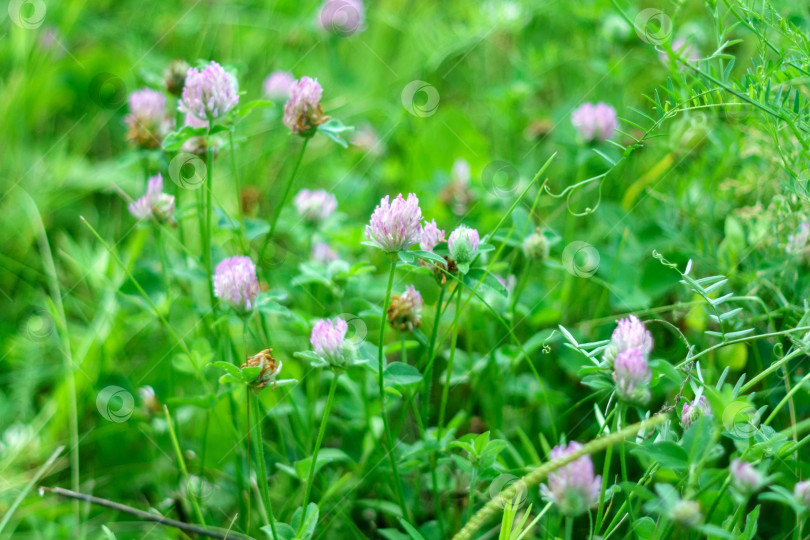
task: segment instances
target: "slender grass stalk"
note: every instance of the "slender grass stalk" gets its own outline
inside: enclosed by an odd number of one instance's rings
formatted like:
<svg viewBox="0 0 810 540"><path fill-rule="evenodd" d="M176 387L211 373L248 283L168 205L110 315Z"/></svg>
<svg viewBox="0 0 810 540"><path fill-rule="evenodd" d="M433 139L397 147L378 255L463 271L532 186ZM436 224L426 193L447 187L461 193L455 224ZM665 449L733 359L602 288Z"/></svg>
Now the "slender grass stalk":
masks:
<svg viewBox="0 0 810 540"><path fill-rule="evenodd" d="M187 492L197 519L205 527L205 522L198 500L191 487L190 478L174 427L173 422L168 407L164 405L164 411L170 436L176 456L187 485L189 488Z"/></svg>
<svg viewBox="0 0 810 540"><path fill-rule="evenodd" d="M17 508L28 495L28 494L39 481L50 469L65 448L64 446L59 446L51 455L47 461L40 467L31 479L21 491L8 508L0 522L0 534L4 530Z"/></svg>
<svg viewBox="0 0 810 540"><path fill-rule="evenodd" d="M384 446L390 462L394 476L394 481L395 487L403 517L409 520L409 513L405 504L401 481L394 452L394 446L386 411L385 400L385 388L384 377L385 363L384 340L387 312L389 304L397 262L397 258L392 258L384 301L381 315L380 324L378 363L378 382L380 398L382 420L383 420L385 440Z"/></svg>
<svg viewBox="0 0 810 540"><path fill-rule="evenodd" d="M472 470L470 482L468 502L466 514L465 521L469 521L472 515L472 510L474 506L475 502L475 491L477 483L478 467L479 466L475 465Z"/></svg>
<svg viewBox="0 0 810 540"><path fill-rule="evenodd" d="M242 237L243 250L247 255L249 247L249 242L246 229L244 211L242 206L241 189L237 168L235 147L234 142L233 129L229 129L229 144L231 152L231 166L236 198L236 202L240 221L240 230Z"/></svg>
<svg viewBox="0 0 810 540"><path fill-rule="evenodd" d="M300 151L284 190L281 200L277 208L271 225L259 254L258 260L261 261L271 240L289 194L298 170L302 161L307 145L309 141L309 137L305 137L303 141Z"/></svg>
<svg viewBox="0 0 810 540"><path fill-rule="evenodd" d="M572 540L573 529L574 519L570 516L565 516L565 527L564 536L565 540Z"/></svg>
<svg viewBox="0 0 810 540"><path fill-rule="evenodd" d="M310 501L311 492L317 463L317 458L324 435L333 403L339 376L338 372L335 372L331 383L323 416L320 425L318 434L312 454L308 476L302 508L302 517L297 534L300 535L303 531L305 524L306 509Z"/></svg>
<svg viewBox="0 0 810 540"><path fill-rule="evenodd" d="M434 314L434 321L429 342L426 359L426 363L422 366L424 381L424 396L422 406L422 416L425 424L429 426L429 411L430 397L432 382L432 370L435 351L436 340L440 323L444 296L446 291L446 287L441 286Z"/></svg>
<svg viewBox="0 0 810 540"><path fill-rule="evenodd" d="M272 535L274 539L278 538L275 525L275 519L270 498L267 476L261 425L262 417L260 413L259 399L258 394L245 387L248 394L248 401L253 400L253 411L254 423L250 424L250 428L253 432L253 439L255 447L255 456L258 466L258 485L263 504L268 517Z"/></svg>
<svg viewBox="0 0 810 540"><path fill-rule="evenodd" d="M450 354L447 367L445 380L442 392L438 424L438 438L441 439L444 434L446 415L446 409L449 396L450 385L455 354L457 344L458 332L459 316L461 312L461 303L462 293L460 288L458 289L456 297L456 309L454 329L451 339L451 343ZM461 287L461 283L457 283L457 287Z"/></svg>
<svg viewBox="0 0 810 540"><path fill-rule="evenodd" d="M206 165L206 179L205 192L204 215L204 231L203 252L204 262L206 270L207 282L210 304L212 312L216 314L216 306L213 287L213 273L211 255L211 239L212 235L211 224L213 183L213 165L214 157L212 139L210 133L213 129L213 120L209 120L209 134L206 140L206 150L207 154Z"/></svg>

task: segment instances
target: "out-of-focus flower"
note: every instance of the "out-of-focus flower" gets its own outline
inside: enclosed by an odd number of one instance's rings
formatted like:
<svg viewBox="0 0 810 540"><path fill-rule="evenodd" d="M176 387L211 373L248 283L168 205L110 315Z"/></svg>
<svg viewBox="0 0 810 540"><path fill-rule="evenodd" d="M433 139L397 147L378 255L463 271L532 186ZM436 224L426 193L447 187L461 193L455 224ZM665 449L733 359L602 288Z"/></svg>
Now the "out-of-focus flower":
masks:
<svg viewBox="0 0 810 540"><path fill-rule="evenodd" d="M159 173L149 179L146 194L132 203L129 204L128 208L130 213L139 220L154 219L161 223L166 222L174 226L175 197L171 195L162 192L163 184L162 175Z"/></svg>
<svg viewBox="0 0 810 540"><path fill-rule="evenodd" d="M128 130L126 138L133 143L136 147L148 149L157 148L161 143L165 135L171 128L173 121L168 114L166 96L160 92L147 88L133 92L128 99L129 111L124 120Z"/></svg>
<svg viewBox="0 0 810 540"><path fill-rule="evenodd" d="M178 107L181 112L188 113L195 116L199 119L208 122L218 119L230 112L239 102L238 88L236 79L229 74L215 61L211 61L209 65L202 70L191 68L187 72L181 100Z"/></svg>
<svg viewBox="0 0 810 540"><path fill-rule="evenodd" d="M458 263L467 263L471 261L477 253L479 244L479 234L477 230L461 225L452 232L448 240L448 246L450 257Z"/></svg>
<svg viewBox="0 0 810 540"><path fill-rule="evenodd" d="M260 290L255 265L248 256L234 256L223 260L216 266L214 280L214 295L240 313L248 312L252 310Z"/></svg>
<svg viewBox="0 0 810 540"><path fill-rule="evenodd" d="M314 351L325 363L334 368L347 368L355 361L355 349L351 341L346 339L348 325L340 316L332 320L328 319L319 320L312 329L310 341Z"/></svg>
<svg viewBox="0 0 810 540"><path fill-rule="evenodd" d="M440 198L444 204L448 206L457 215L462 215L466 214L468 208L474 199L474 197L470 189L470 167L466 160L462 159L457 159L452 166L449 184L440 192Z"/></svg>
<svg viewBox="0 0 810 540"><path fill-rule="evenodd" d="M152 386L145 385L139 388L138 393L144 406L148 413L158 413L162 411L161 405Z"/></svg>
<svg viewBox="0 0 810 540"><path fill-rule="evenodd" d="M746 495L750 494L758 490L764 483L763 475L750 463L742 461L737 458L732 460L729 469L733 486L739 492Z"/></svg>
<svg viewBox="0 0 810 540"><path fill-rule="evenodd" d="M810 222L802 221L795 233L789 235L786 246L786 250L787 254L806 260L810 257Z"/></svg>
<svg viewBox="0 0 810 540"><path fill-rule="evenodd" d="M186 76L190 67L188 63L181 59L176 59L171 62L164 71L164 82L169 93L177 97L181 97L185 84Z"/></svg>
<svg viewBox="0 0 810 540"><path fill-rule="evenodd" d="M668 513L668 517L677 524L690 529L699 526L703 519L699 504L695 501L687 500L680 500L672 505Z"/></svg>
<svg viewBox="0 0 810 540"><path fill-rule="evenodd" d="M806 511L810 511L810 481L802 481L795 484L793 493L796 501L799 506L803 507Z"/></svg>
<svg viewBox="0 0 810 540"><path fill-rule="evenodd" d="M593 464L590 455L585 455L548 474L548 484L542 484L540 488L541 494L548 500L556 504L562 513L569 516L576 516L583 513L598 503L601 487L601 476L595 476ZM551 451L550 460L560 459L582 448L582 445L576 442L570 442L567 447L563 445L557 446Z"/></svg>
<svg viewBox="0 0 810 540"><path fill-rule="evenodd" d="M549 254L549 248L548 241L539 228L534 232L526 237L525 237L521 245L522 250L525 257L530 260L542 260L547 258Z"/></svg>
<svg viewBox="0 0 810 540"><path fill-rule="evenodd" d="M419 243L421 251L431 251L440 243L446 241L445 236L445 231L438 228L434 219L429 222L426 221L423 227Z"/></svg>
<svg viewBox="0 0 810 540"><path fill-rule="evenodd" d="M628 317L620 320L617 325L612 334L610 343L606 349L603 356L603 362L607 367L612 367L615 358L622 351L635 348L640 350L646 356L651 352L653 347L653 339L651 334L646 328L643 322L632 314Z"/></svg>
<svg viewBox="0 0 810 540"><path fill-rule="evenodd" d="M333 213L337 206L337 201L334 195L324 190L315 190L303 189L298 193L294 199L294 204L298 213L307 221L312 223L321 222L325 220Z"/></svg>
<svg viewBox="0 0 810 540"><path fill-rule="evenodd" d="M290 96L290 91L293 85L296 82L294 77L290 72L282 71L274 71L264 80L263 87L263 91L265 96L272 100L288 100Z"/></svg>
<svg viewBox="0 0 810 540"><path fill-rule="evenodd" d="M362 0L326 0L322 6L318 18L319 24L325 30L332 33L343 36L349 36L360 32L364 29L365 17L365 9Z"/></svg>
<svg viewBox="0 0 810 540"><path fill-rule="evenodd" d="M375 129L369 124L364 124L349 135L350 144L355 147L373 157L377 157L381 155L385 152L385 145L378 135Z"/></svg>
<svg viewBox="0 0 810 540"><path fill-rule="evenodd" d="M365 230L367 238L373 243L385 251L390 253L403 250L420 241L422 233L421 221L422 215L417 196L411 192L405 200L400 193L393 202L389 202L389 196L383 197L375 209Z"/></svg>
<svg viewBox="0 0 810 540"><path fill-rule="evenodd" d="M404 293L400 295L395 295L391 298L387 312L387 316L391 326L402 331L410 331L421 326L421 314L424 304L421 294L417 291L413 285L408 285Z"/></svg>
<svg viewBox="0 0 810 540"><path fill-rule="evenodd" d="M679 57L689 63L693 63L700 59L700 56L697 49L694 45L683 38L676 38L672 43L672 50L674 54L672 58L673 61L678 61ZM670 60L670 56L667 51L659 50L658 57L662 64L668 65ZM682 65L680 69L684 69L686 67Z"/></svg>
<svg viewBox="0 0 810 540"><path fill-rule="evenodd" d="M617 355L614 364L613 378L619 397L625 401L645 405L650 399L649 383L651 378L651 372L645 354L638 348L625 349Z"/></svg>
<svg viewBox="0 0 810 540"><path fill-rule="evenodd" d="M705 415L712 416L711 408L708 401L705 396L701 395L699 399L685 403L682 410L681 423L682 427L685 429L689 428L699 417Z"/></svg>
<svg viewBox="0 0 810 540"><path fill-rule="evenodd" d="M260 371L256 378L250 384L251 388L258 391L262 389L271 383L274 383L282 368L282 362L275 359L272 355L272 349L268 348L248 358L246 362L241 365L241 368L250 367L261 367Z"/></svg>
<svg viewBox="0 0 810 540"><path fill-rule="evenodd" d="M615 130L618 126L618 121L615 109L606 103L600 102L595 104L591 103L585 103L573 112L571 116L571 122L576 129L580 137L587 142L607 140L613 136Z"/></svg>
<svg viewBox="0 0 810 540"><path fill-rule="evenodd" d="M290 97L284 108L283 123L294 133L304 136L311 136L315 131L317 127L327 121L329 117L324 114L320 102L324 91L316 79L305 76L291 85L289 92Z"/></svg>
<svg viewBox="0 0 810 540"><path fill-rule="evenodd" d="M312 260L318 263L325 265L333 261L338 259L338 256L334 250L325 242L317 242L312 246L311 256Z"/></svg>

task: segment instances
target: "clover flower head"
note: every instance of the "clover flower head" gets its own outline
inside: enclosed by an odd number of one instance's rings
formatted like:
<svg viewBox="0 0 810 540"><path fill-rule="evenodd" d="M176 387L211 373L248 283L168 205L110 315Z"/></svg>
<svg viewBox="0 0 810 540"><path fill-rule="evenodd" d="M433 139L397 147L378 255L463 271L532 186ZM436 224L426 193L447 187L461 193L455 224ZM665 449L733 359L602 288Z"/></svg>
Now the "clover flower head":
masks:
<svg viewBox="0 0 810 540"><path fill-rule="evenodd" d="M387 312L388 319L391 326L402 331L411 331L421 326L421 314L424 304L421 294L413 285L409 285L403 294L392 296Z"/></svg>
<svg viewBox="0 0 810 540"><path fill-rule="evenodd" d="M797 503L806 510L810 512L810 481L806 480L804 481L800 481L795 484L793 493Z"/></svg>
<svg viewBox="0 0 810 540"><path fill-rule="evenodd" d="M522 252L527 259L532 260L542 260L547 258L549 254L549 246L548 241L543 233L538 228L537 230L523 239L521 246Z"/></svg>
<svg viewBox="0 0 810 540"><path fill-rule="evenodd" d="M690 500L679 500L668 510L668 516L671 520L680 525L687 528L694 528L700 525L703 520L703 516L698 502Z"/></svg>
<svg viewBox="0 0 810 540"><path fill-rule="evenodd" d="M318 21L321 27L325 30L332 33L343 36L348 36L356 34L360 32L364 29L365 17L365 8L361 0L326 0L322 6L318 17Z"/></svg>
<svg viewBox="0 0 810 540"><path fill-rule="evenodd" d="M452 232L448 240L448 248L451 258L459 263L467 263L471 261L477 253L479 244L479 234L477 230L461 225Z"/></svg>
<svg viewBox="0 0 810 540"><path fill-rule="evenodd" d="M745 494L750 494L758 490L764 483L763 475L750 463L742 461L738 458L734 458L731 463L729 469L733 485L738 492Z"/></svg>
<svg viewBox="0 0 810 540"><path fill-rule="evenodd" d="M673 40L672 45L672 50L674 54L673 60L675 60L679 57L685 59L687 63L693 63L700 59L700 56L697 49L693 43L689 42L684 38L680 37ZM659 50L658 57L662 64L669 65L670 57L667 51ZM685 66L681 66L681 70L685 69Z"/></svg>
<svg viewBox="0 0 810 540"><path fill-rule="evenodd" d="M239 103L238 86L236 79L229 74L215 61L211 61L204 69L190 68L187 73L181 99L178 108L181 112L193 115L199 119L208 122L218 119L230 112Z"/></svg>
<svg viewBox="0 0 810 540"><path fill-rule="evenodd" d="M581 138L587 142L603 141L612 137L618 125L617 115L615 109L606 103L600 102L595 104L591 103L585 103L573 112L571 116L571 121Z"/></svg>
<svg viewBox="0 0 810 540"><path fill-rule="evenodd" d="M334 319L321 319L315 325L311 333L310 342L315 353L326 363L335 368L344 368L350 366L354 359L354 348L350 340L345 339L348 329L348 323L339 316Z"/></svg>
<svg viewBox="0 0 810 540"><path fill-rule="evenodd" d="M633 403L646 404L650 398L649 384L651 377L651 373L646 356L640 349L632 348L620 352L615 359L613 377L619 397L625 401Z"/></svg>
<svg viewBox="0 0 810 540"><path fill-rule="evenodd" d="M294 204L299 215L307 221L312 223L321 222L325 220L333 213L337 206L337 201L334 195L324 190L315 190L303 189L298 193L294 199Z"/></svg>
<svg viewBox="0 0 810 540"><path fill-rule="evenodd" d="M548 474L548 484L541 484L540 491L544 498L556 504L562 513L569 516L576 516L583 513L598 503L601 487L601 476L595 476L592 459L589 455L585 455ZM562 445L556 446L551 452L550 459L554 460L562 458L582 448L582 444L571 441L568 446Z"/></svg>
<svg viewBox="0 0 810 540"><path fill-rule="evenodd" d="M367 239L388 253L404 250L420 241L422 233L421 223L422 219L422 214L417 196L411 192L405 200L400 193L393 201L389 203L389 196L383 197L375 209L365 230Z"/></svg>
<svg viewBox="0 0 810 540"><path fill-rule="evenodd" d="M313 134L317 126L327 121L329 117L324 115L320 102L322 98L323 89L316 79L305 76L290 86L289 93L289 98L284 108L283 123L294 133L304 136L309 136Z"/></svg>
<svg viewBox="0 0 810 540"><path fill-rule="evenodd" d="M214 295L237 311L243 313L251 311L254 307L256 298L259 293L259 287L255 264L247 256L234 256L223 260L216 266L214 278Z"/></svg>
<svg viewBox="0 0 810 540"><path fill-rule="evenodd" d="M705 415L712 416L711 409L708 401L705 396L701 395L699 399L685 403L682 410L681 421L682 427L687 430L699 417Z"/></svg>
<svg viewBox="0 0 810 540"><path fill-rule="evenodd" d="M630 316L619 321L611 336L611 341L604 354L603 361L608 367L612 367L614 360L619 353L625 350L633 348L638 349L646 356L652 351L653 345L653 339L651 334L642 321L638 319L635 315L631 314Z"/></svg>
<svg viewBox="0 0 810 540"><path fill-rule="evenodd" d="M440 243L446 241L445 236L445 231L438 228L434 219L429 222L426 221L423 227L419 243L420 249L426 251L431 251Z"/></svg>
<svg viewBox="0 0 810 540"><path fill-rule="evenodd" d="M324 242L317 242L312 246L311 257L312 260L320 264L326 265L333 261L338 259L338 256L328 243Z"/></svg>
<svg viewBox="0 0 810 540"><path fill-rule="evenodd" d="M163 93L149 88L134 91L128 98L129 113L125 117L124 121L128 129L126 137L137 147L148 149L157 148L166 134L171 128L173 121L168 114L166 97Z"/></svg>
<svg viewBox="0 0 810 540"><path fill-rule="evenodd" d="M265 96L272 100L287 100L290 96L290 90L295 82L295 78L291 73L284 71L274 71L263 81L263 91Z"/></svg>
<svg viewBox="0 0 810 540"><path fill-rule="evenodd" d="M148 180L147 190L146 194L132 203L128 206L129 212L136 218L140 220L154 219L162 223L167 222L174 225L175 200L174 196L162 192L163 184L163 176L159 173Z"/></svg>
<svg viewBox="0 0 810 540"><path fill-rule="evenodd" d="M241 365L241 368L250 367L261 367L260 371L254 380L250 382L250 387L257 391L262 389L271 383L274 383L282 368L282 362L275 359L272 355L272 349L268 348L248 358L246 362Z"/></svg>

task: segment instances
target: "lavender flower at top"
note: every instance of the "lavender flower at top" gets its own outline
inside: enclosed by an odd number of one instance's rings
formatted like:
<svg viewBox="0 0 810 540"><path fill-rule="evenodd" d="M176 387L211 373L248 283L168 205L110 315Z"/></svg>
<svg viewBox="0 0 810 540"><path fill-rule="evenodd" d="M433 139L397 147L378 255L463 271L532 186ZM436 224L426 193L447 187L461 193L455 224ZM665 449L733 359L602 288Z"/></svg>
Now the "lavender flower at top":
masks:
<svg viewBox="0 0 810 540"><path fill-rule="evenodd" d="M337 206L337 201L334 195L324 190L319 190L311 191L308 189L303 189L294 197L294 202L297 212L306 220L313 223L326 220L334 211Z"/></svg>
<svg viewBox="0 0 810 540"><path fill-rule="evenodd" d="M440 243L445 241L445 231L438 228L435 219L429 222L425 222L419 242L420 249L424 251L431 251Z"/></svg>
<svg viewBox="0 0 810 540"><path fill-rule="evenodd" d="M633 403L646 404L650 398L649 384L651 377L651 371L648 365L646 357L639 348L631 348L620 352L615 359L613 377L619 397L625 401Z"/></svg>
<svg viewBox="0 0 810 540"><path fill-rule="evenodd" d="M422 215L417 196L412 193L405 200L400 193L395 200L389 203L389 195L382 198L379 205L375 209L366 228L366 236L373 243L385 251L390 253L403 250L420 241L422 233L421 221Z"/></svg>
<svg viewBox="0 0 810 540"><path fill-rule="evenodd" d="M129 111L124 120L128 128L127 137L135 146L148 149L156 148L160 145L163 138L172 126L173 120L168 116L166 96L160 92L147 88L133 92L128 98Z"/></svg>
<svg viewBox="0 0 810 540"><path fill-rule="evenodd" d="M448 240L448 246L450 257L458 263L468 263L474 258L478 250L479 242L479 235L477 230L461 225L452 232Z"/></svg>
<svg viewBox="0 0 810 540"><path fill-rule="evenodd" d="M309 136L313 134L317 126L325 122L329 117L324 115L320 102L322 98L323 90L317 80L306 76L291 85L289 93L290 97L284 108L283 123L295 133L304 136Z"/></svg>
<svg viewBox="0 0 810 540"><path fill-rule="evenodd" d="M285 100L289 99L291 87L295 84L295 78L291 73L284 71L274 71L264 80L263 89L265 96L272 100Z"/></svg>
<svg viewBox="0 0 810 540"><path fill-rule="evenodd" d="M334 320L324 319L318 321L312 329L310 341L314 351L324 362L334 368L347 368L353 363L355 353L353 345L346 337L348 326L347 322L337 316Z"/></svg>
<svg viewBox="0 0 810 540"><path fill-rule="evenodd" d="M413 285L408 285L404 293L400 295L394 295L391 299L387 313L388 319L392 327L396 328L402 331L411 331L421 325L421 314L424 304L421 294L417 291Z"/></svg>
<svg viewBox="0 0 810 540"><path fill-rule="evenodd" d="M682 411L681 423L684 429L688 429L700 416L705 415L711 416L712 415L710 406L705 396L701 395L699 399L684 404Z"/></svg>
<svg viewBox="0 0 810 540"><path fill-rule="evenodd" d="M806 510L810 512L810 481L802 481L796 483L794 487L794 495L796 502Z"/></svg>
<svg viewBox="0 0 810 540"><path fill-rule="evenodd" d="M571 116L571 121L581 138L587 142L598 141L602 141L611 138L618 125L617 115L614 108L602 102L596 104L590 103L585 103L573 112Z"/></svg>
<svg viewBox="0 0 810 540"><path fill-rule="evenodd" d="M763 475L750 463L742 461L737 458L732 460L729 468L733 486L739 492L746 495L750 494L756 491L763 485L764 481Z"/></svg>
<svg viewBox="0 0 810 540"><path fill-rule="evenodd" d="M163 182L162 175L159 173L149 179L146 194L128 206L129 212L136 218L140 220L144 220L153 218L159 222L167 222L174 225L175 197L162 192Z"/></svg>
<svg viewBox="0 0 810 540"><path fill-rule="evenodd" d="M569 516L576 516L586 511L598 503L601 487L601 476L594 476L594 468L590 455L584 455L548 475L548 485L542 483L540 490L543 497L557 505L562 513ZM581 444L577 442L570 442L568 446L560 445L551 450L550 458L554 460L562 458L582 448Z"/></svg>
<svg viewBox="0 0 810 540"><path fill-rule="evenodd" d="M352 35L362 31L365 19L365 9L362 0L326 0L322 6L318 18L320 25L323 29L336 34L344 36Z"/></svg>
<svg viewBox="0 0 810 540"><path fill-rule="evenodd" d="M255 265L248 256L234 256L223 260L216 266L214 280L214 292L215 296L239 312L249 312L254 306L255 300L259 293L259 287Z"/></svg>
<svg viewBox="0 0 810 540"><path fill-rule="evenodd" d="M634 315L632 315L619 321L611 336L611 341L603 356L603 362L607 367L612 367L614 360L619 353L625 350L633 348L639 349L645 356L649 354L653 347L653 339L651 334L646 328L643 322Z"/></svg>
<svg viewBox="0 0 810 540"><path fill-rule="evenodd" d="M178 108L181 112L193 114L196 118L210 122L228 114L238 103L239 99L237 81L230 75L215 61L211 61L204 69L190 68L187 73L181 99Z"/></svg>

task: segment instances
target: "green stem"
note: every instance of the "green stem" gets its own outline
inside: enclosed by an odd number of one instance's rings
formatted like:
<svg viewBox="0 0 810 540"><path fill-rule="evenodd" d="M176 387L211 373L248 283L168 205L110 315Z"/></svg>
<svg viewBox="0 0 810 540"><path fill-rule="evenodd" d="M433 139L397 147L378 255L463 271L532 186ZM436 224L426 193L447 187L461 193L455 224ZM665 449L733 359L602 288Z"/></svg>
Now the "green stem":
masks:
<svg viewBox="0 0 810 540"><path fill-rule="evenodd" d="M430 397L432 382L432 370L435 347L441 317L443 300L447 288L443 286L440 290L434 315L434 321L427 353L426 366L422 366L424 373L424 401L422 404L422 416L426 425L429 425L429 411Z"/></svg>
<svg viewBox="0 0 810 540"><path fill-rule="evenodd" d="M565 540L571 540L572 538L574 518L569 516L565 516L565 531L564 536Z"/></svg>
<svg viewBox="0 0 810 540"><path fill-rule="evenodd" d="M243 247L246 254L247 254L249 247L244 212L242 205L240 183L237 171L236 155L234 142L233 129L229 129L229 142L231 153L231 161L232 173L235 189L236 200L240 221L240 227L242 235Z"/></svg>
<svg viewBox="0 0 810 540"><path fill-rule="evenodd" d="M405 504L403 492L396 459L394 452L394 446L386 411L385 402L385 389L384 376L385 364L384 341L387 313L396 268L397 260L392 257L385 297L380 320L380 329L378 359L378 383L381 407L381 414L384 426L385 442L384 448L389 458L394 476L394 483L403 518L408 519L409 515Z"/></svg>
<svg viewBox="0 0 810 540"><path fill-rule="evenodd" d="M263 258L264 254L272 238L279 219L285 204L288 197L296 175L302 161L309 139L307 136L304 140L291 174L286 185L280 202L276 210L270 229L265 238L264 243L259 253L259 263Z"/></svg>
<svg viewBox="0 0 810 540"><path fill-rule="evenodd" d="M268 484L261 426L261 419L258 394L252 392L249 388L245 388L249 395L249 399L253 400L253 414L255 422L250 429L254 431L253 437L255 448L255 453L258 464L258 471L259 475L258 482L263 504L268 516L273 539L278 539L275 526L275 519L270 498Z"/></svg>
<svg viewBox="0 0 810 540"><path fill-rule="evenodd" d="M438 430L438 438L441 439L444 434L447 402L449 397L449 392L455 353L457 344L459 318L461 310L461 301L462 293L460 287L456 295L456 308L454 329L451 340L451 346L449 359L446 371L446 375L442 393L439 415ZM459 283L457 287L461 286Z"/></svg>
<svg viewBox="0 0 810 540"><path fill-rule="evenodd" d="M468 503L465 521L469 521L472 515L472 510L474 506L475 496L475 491L477 483L477 472L478 474L477 466L474 466L471 474L469 498Z"/></svg>
<svg viewBox="0 0 810 540"><path fill-rule="evenodd" d="M335 371L330 387L326 405L320 426L314 449L311 458L311 460L302 508L302 514L301 523L297 534L300 535L306 522L307 507L310 500L312 486L317 463L317 458L324 435L333 403L334 397L338 382L339 374Z"/></svg>
<svg viewBox="0 0 810 540"><path fill-rule="evenodd" d="M172 419L170 415L168 407L164 405L164 411L170 436L175 452L177 458L187 486L191 487L190 478L175 431ZM198 521L201 525L205 526L205 521L200 507L193 489L188 489L187 492Z"/></svg>
<svg viewBox="0 0 810 540"><path fill-rule="evenodd" d="M204 215L203 254L206 271L210 305L213 313L216 307L213 286L213 279L211 253L211 221L212 201L213 179L213 163L214 157L212 140L210 133L213 128L213 119L209 123L209 134L206 140L206 150L207 154L206 165L206 179L205 192Z"/></svg>

